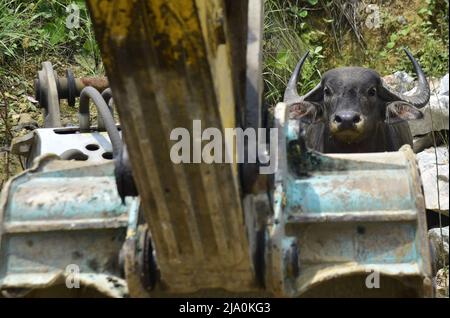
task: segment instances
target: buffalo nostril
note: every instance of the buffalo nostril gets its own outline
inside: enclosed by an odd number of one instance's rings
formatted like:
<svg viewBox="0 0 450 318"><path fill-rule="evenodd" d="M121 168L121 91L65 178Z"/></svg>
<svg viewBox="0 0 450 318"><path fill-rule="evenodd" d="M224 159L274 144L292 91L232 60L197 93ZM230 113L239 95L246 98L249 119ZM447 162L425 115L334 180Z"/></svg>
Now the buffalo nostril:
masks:
<svg viewBox="0 0 450 318"><path fill-rule="evenodd" d="M358 123L362 122L363 119L360 113L349 111L343 111L345 112L341 112L334 115L333 120L336 125L342 129L354 128Z"/></svg>

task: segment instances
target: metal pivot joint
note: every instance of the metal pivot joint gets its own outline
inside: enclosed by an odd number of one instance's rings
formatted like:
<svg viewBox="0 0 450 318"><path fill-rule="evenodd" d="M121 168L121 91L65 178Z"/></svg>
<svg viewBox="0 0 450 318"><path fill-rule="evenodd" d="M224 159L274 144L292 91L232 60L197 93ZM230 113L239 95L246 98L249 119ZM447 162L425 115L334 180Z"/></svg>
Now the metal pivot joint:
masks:
<svg viewBox="0 0 450 318"><path fill-rule="evenodd" d="M87 86L91 86L100 91L104 91L109 87L109 83L107 77L91 77L75 78L71 70L66 70L66 77L59 77L57 73L50 62L47 61L42 63L42 69L38 71L38 75L34 82L35 98L39 103L40 107L44 108L44 127L48 128L61 127L60 112L60 100L67 99L69 106L73 107L75 106L76 98L80 96L82 90Z"/></svg>

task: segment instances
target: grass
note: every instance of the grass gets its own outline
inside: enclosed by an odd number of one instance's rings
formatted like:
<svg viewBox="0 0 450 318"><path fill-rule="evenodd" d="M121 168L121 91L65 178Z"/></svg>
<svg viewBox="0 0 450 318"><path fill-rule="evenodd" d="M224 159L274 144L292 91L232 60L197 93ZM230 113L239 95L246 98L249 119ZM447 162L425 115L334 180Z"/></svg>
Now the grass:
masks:
<svg viewBox="0 0 450 318"><path fill-rule="evenodd" d="M386 1L376 0L370 2L379 5L382 19L381 29L369 30L363 26L368 14L364 9L344 0L264 0L265 8L263 57L264 65L265 102L270 108L282 100L285 87L293 69L300 58L308 49L311 53L304 67L298 88L301 94L307 93L319 81L322 73L333 67L354 64L374 68L384 75L390 74L397 70L413 71L402 50L403 45L409 47L419 60L428 76L441 76L448 70L448 0L391 0L387 10ZM96 44L84 0L0 0L0 93L0 142L0 149L5 153L13 135L7 130L15 124L21 113L36 113L36 119L41 121L40 110L26 98L33 95L32 81L44 60L50 60L60 75L68 67L74 70L76 76L103 74L99 50ZM70 30L66 26L66 20L69 14L66 9L72 2L80 7L80 28ZM397 22L402 14L407 23ZM73 109L65 109L67 113Z"/></svg>
<svg viewBox="0 0 450 318"><path fill-rule="evenodd" d="M12 139L18 133L11 130L17 123L22 114L30 114L38 123L42 123L41 111L29 100L28 96L34 96L33 80L41 68L41 62L49 60L57 72L62 75L67 68L73 69L75 76L99 75L104 73L99 51L95 39L84 0L0 0L0 184L21 169L21 165L17 158L9 155L9 146ZM79 28L66 28L66 21L71 13L66 11L68 4L76 4L79 9ZM62 113L66 116L76 117L76 111L63 105Z"/></svg>
<svg viewBox="0 0 450 318"><path fill-rule="evenodd" d="M0 0L0 48L0 64L18 63L30 57L49 56L57 55L62 57L72 59L76 54L91 55L96 61L100 62L100 55L97 47L84 1L62 0L39 1L21 0ZM79 28L66 28L66 21L71 13L65 10L69 4L76 4L79 8Z"/></svg>
<svg viewBox="0 0 450 318"><path fill-rule="evenodd" d="M300 92L305 92L314 87L314 83L320 79L320 73L319 69L320 63L323 58L321 54L322 48L320 45L315 46L313 39L318 38L324 35L321 31L310 29L305 22L310 11L313 10L317 2L313 0L302 6L302 1L287 1L265 0L264 39L263 55L265 63L263 73L265 88L265 99L268 104L272 106L282 100L285 87L296 64L304 53L310 49L310 56L302 71L302 85L298 87Z"/></svg>
<svg viewBox="0 0 450 318"><path fill-rule="evenodd" d="M412 66L402 49L407 46L419 61L427 76L440 77L448 72L448 7L448 0L392 0L388 2L379 0L369 2L378 6L380 15L380 27L373 29L366 27L366 22L374 12L365 6L366 1L355 2L340 0L316 0L312 1L288 0L265 0L264 45L264 62L265 100L271 106L282 100L282 96L290 75L301 55L308 49L312 53L304 68L300 85L298 86L300 93L305 93L318 83L321 73L334 67L354 65L373 68L383 75L388 75L400 70L412 72Z"/></svg>

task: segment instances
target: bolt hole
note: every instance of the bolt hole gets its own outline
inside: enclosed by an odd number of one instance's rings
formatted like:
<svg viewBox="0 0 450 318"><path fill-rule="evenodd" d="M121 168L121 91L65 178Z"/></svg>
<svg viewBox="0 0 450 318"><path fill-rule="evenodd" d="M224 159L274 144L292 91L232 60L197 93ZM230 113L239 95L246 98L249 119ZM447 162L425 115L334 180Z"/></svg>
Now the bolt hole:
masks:
<svg viewBox="0 0 450 318"><path fill-rule="evenodd" d="M106 152L102 154L102 157L105 159L111 160L113 159L113 155L112 152Z"/></svg>
<svg viewBox="0 0 450 318"><path fill-rule="evenodd" d="M96 144L89 144L85 146L86 149L90 151L95 151L99 149L100 147Z"/></svg>
<svg viewBox="0 0 450 318"><path fill-rule="evenodd" d="M365 227L361 226L357 226L357 233L363 235L361 234L365 234L366 230Z"/></svg>

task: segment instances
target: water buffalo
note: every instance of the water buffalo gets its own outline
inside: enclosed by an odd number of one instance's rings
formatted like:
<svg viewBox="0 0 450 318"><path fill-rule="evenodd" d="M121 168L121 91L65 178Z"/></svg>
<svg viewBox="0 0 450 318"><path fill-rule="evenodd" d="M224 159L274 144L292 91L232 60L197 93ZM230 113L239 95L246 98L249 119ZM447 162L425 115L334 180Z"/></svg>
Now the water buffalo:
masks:
<svg viewBox="0 0 450 318"><path fill-rule="evenodd" d="M404 144L412 145L412 137L407 120L421 119L424 115L418 110L427 104L430 96L429 86L421 67L408 50L404 49L413 65L418 78L418 82L415 92L411 97L396 92L387 86L376 71L367 68L357 67L343 67L330 70L325 73L317 86L305 95L299 96L296 86L303 65L308 55L308 52L303 56L297 65L290 79L284 94L284 102L288 105L290 113L290 119L298 119L305 132L306 145L310 148L325 153L351 153L396 151Z"/></svg>

